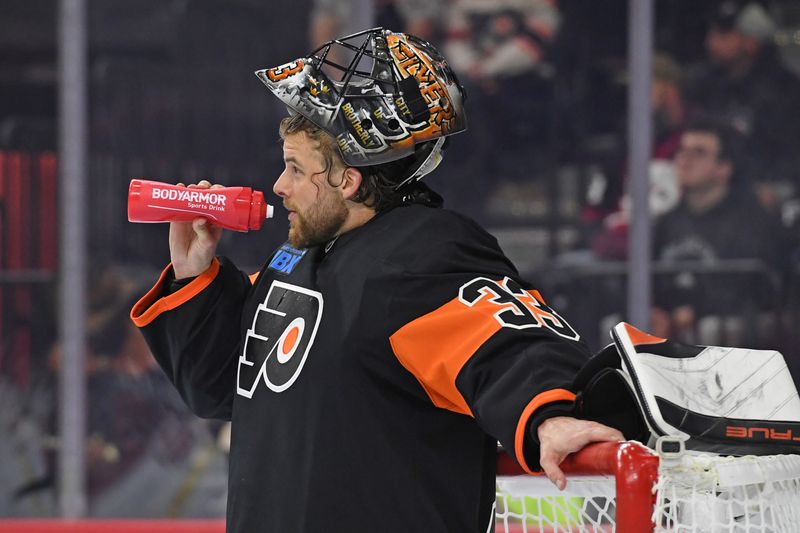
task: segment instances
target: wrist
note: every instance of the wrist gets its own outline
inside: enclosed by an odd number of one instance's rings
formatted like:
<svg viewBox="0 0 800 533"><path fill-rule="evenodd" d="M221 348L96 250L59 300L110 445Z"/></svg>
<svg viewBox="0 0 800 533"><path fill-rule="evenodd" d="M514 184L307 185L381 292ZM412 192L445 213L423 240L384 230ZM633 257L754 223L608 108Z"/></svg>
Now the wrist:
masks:
<svg viewBox="0 0 800 533"><path fill-rule="evenodd" d="M200 267L200 266L177 263L173 261L172 266L175 280L179 281L196 277L209 269L213 261L212 257L205 266Z"/></svg>
<svg viewBox="0 0 800 533"><path fill-rule="evenodd" d="M537 445L540 441L540 431L542 427L548 425L552 419L562 417L574 417L574 404L571 402L554 402L544 406L537 410L534 414L528 421L528 435Z"/></svg>

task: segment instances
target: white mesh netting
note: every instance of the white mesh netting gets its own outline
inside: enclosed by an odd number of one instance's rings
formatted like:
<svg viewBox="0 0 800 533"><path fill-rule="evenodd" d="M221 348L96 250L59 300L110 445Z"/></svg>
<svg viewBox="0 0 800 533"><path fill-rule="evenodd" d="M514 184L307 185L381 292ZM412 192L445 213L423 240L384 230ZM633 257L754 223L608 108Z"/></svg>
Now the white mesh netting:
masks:
<svg viewBox="0 0 800 533"><path fill-rule="evenodd" d="M634 500L636 506L652 506L652 524L635 527L636 531L623 531L617 527L617 515L625 511L616 507L614 475L569 477L567 491L559 492L545 477L523 476L499 476L497 480L496 533L589 533L617 531L621 533L669 532L680 533L800 533L800 455L729 457L683 453L661 457L657 479L653 479L651 492L638 495Z"/></svg>
<svg viewBox="0 0 800 533"><path fill-rule="evenodd" d="M569 478L567 489L560 493L546 477L522 476L497 477L496 533L609 532L614 531L615 503L615 481L613 476L592 476Z"/></svg>
<svg viewBox="0 0 800 533"><path fill-rule="evenodd" d="M794 455L748 457L693 456L687 454L673 461L662 460L657 483L657 498L653 516L657 532L726 533L800 533L800 456Z"/></svg>

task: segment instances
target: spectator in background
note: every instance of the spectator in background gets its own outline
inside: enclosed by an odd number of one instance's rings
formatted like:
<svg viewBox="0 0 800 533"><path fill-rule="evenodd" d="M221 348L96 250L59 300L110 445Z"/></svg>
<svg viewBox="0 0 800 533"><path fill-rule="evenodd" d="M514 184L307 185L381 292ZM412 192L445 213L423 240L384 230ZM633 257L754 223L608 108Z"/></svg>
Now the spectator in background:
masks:
<svg viewBox="0 0 800 533"><path fill-rule="evenodd" d="M688 126L682 135L674 160L681 197L679 205L657 220L654 237L654 252L658 260L679 264L687 261L706 266L722 266L725 259L757 259L772 272L784 272L788 258L785 231L778 221L765 211L745 184L735 179L737 172L734 155L741 152L734 144L735 134L712 122L698 122ZM673 276L657 289L656 303L658 307L653 314L654 334L693 343L738 345L752 343L753 339L741 321L742 315L762 309L766 303L754 283L755 276L747 277L747 284L737 283L730 276L720 275L707 276L701 280L686 270Z"/></svg>
<svg viewBox="0 0 800 533"><path fill-rule="evenodd" d="M760 199L767 209L778 210L779 202L796 192L799 175L797 141L800 137L800 83L795 75L781 63L772 42L776 27L775 23L760 3L726 0L719 5L706 36L707 60L688 71L686 98L706 115L712 116L738 131L746 140L748 148L741 163L743 170L752 175Z"/></svg>
<svg viewBox="0 0 800 533"><path fill-rule="evenodd" d="M497 205L499 209L488 208L493 214L500 214L508 209L510 203L527 194L526 186L542 166L542 157L549 156L552 124L554 68L548 60L549 50L555 39L560 22L560 13L554 0L455 0L446 4L442 24L445 54L466 88L470 113L471 144L460 146L464 153L453 158L464 161L476 186L480 187L478 180L493 180L483 188L490 190L506 181L507 185L491 205ZM473 212L479 213L485 206L476 205Z"/></svg>
<svg viewBox="0 0 800 533"><path fill-rule="evenodd" d="M558 28L560 18L556 3L551 0L501 0L497 1L477 0L458 0L450 4L444 21L446 33L446 48L456 69L470 79L480 84L485 92L495 92L501 89L499 82L534 73L544 77L551 74L545 59L547 48L553 39Z"/></svg>
<svg viewBox="0 0 800 533"><path fill-rule="evenodd" d="M673 208L678 202L679 191L673 168L672 160L679 143L686 113L681 86L682 73L678 64L668 55L656 53L653 63L653 81L651 87L651 108L653 116L654 140L649 174L650 184L650 210L653 215L658 216ZM620 196L623 186L627 189L628 177L626 168L619 168L619 174L624 174L624 180L615 176L614 181L625 182L619 185L610 183L611 179L603 177L605 190L602 198L598 198L598 204L585 206L582 218L590 233L590 244L594 258L609 260L623 260L627 258L628 232L631 211L630 198L627 193ZM614 209L611 213L605 206L614 205ZM626 163L619 163L618 167L625 167Z"/></svg>

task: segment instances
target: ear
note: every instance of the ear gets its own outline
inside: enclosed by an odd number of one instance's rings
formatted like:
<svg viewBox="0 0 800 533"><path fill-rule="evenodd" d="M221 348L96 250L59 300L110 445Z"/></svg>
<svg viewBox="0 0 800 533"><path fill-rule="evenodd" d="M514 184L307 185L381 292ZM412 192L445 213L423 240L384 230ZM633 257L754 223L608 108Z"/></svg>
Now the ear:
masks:
<svg viewBox="0 0 800 533"><path fill-rule="evenodd" d="M349 200L356 196L363 179L361 171L353 167L348 167L343 171L341 189L342 195L345 200Z"/></svg>

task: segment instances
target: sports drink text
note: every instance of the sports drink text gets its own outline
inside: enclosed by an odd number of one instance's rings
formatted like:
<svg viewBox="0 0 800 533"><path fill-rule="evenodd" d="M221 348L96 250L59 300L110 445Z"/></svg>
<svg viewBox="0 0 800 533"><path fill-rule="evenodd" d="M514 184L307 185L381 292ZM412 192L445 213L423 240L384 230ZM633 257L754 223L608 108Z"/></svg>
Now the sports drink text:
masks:
<svg viewBox="0 0 800 533"><path fill-rule="evenodd" d="M192 190L183 190L152 188L152 197L154 200L159 199L175 201L183 201L188 203L189 207L194 208L204 208L212 210L224 210L226 202L226 196L220 193L196 191Z"/></svg>

